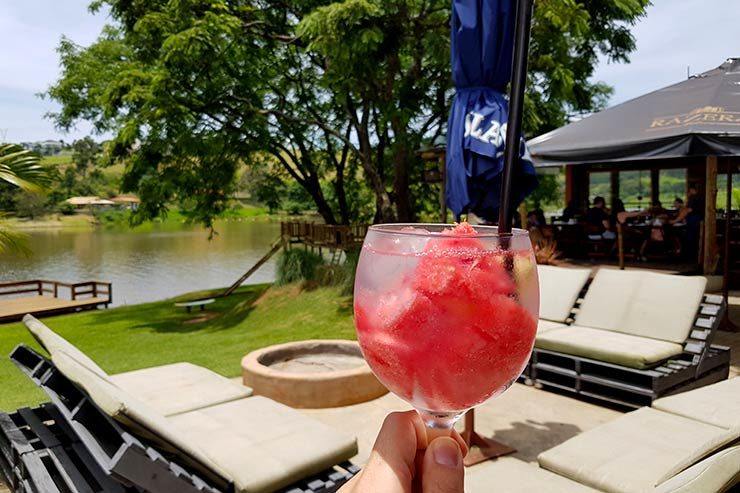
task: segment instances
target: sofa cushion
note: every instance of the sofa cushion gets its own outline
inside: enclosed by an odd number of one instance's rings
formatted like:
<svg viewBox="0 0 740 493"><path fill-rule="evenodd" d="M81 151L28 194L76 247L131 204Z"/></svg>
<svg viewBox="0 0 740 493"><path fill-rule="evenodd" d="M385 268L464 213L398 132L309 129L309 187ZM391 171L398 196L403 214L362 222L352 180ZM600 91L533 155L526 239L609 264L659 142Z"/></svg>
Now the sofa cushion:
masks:
<svg viewBox="0 0 740 493"><path fill-rule="evenodd" d="M591 273L591 269L556 267L552 266L540 265L538 269L540 300L539 318L551 321L564 323L571 315L572 310Z"/></svg>
<svg viewBox="0 0 740 493"><path fill-rule="evenodd" d="M53 356L55 351L64 351L69 357L73 358L81 364L85 366L91 371L102 377L107 377L107 373L85 354L65 339L53 331L37 319L31 315L27 315L23 318L23 322L31 334L48 353Z"/></svg>
<svg viewBox="0 0 740 493"><path fill-rule="evenodd" d="M63 351L55 351L51 359L61 373L84 390L95 404L107 415L127 426L135 432L158 446L163 451L175 454L182 458L185 464L207 475L215 475L231 481L229 474L217 463L210 459L198 445L189 440L163 416L144 402L124 391L107 379L93 372Z"/></svg>
<svg viewBox="0 0 740 493"><path fill-rule="evenodd" d="M566 328L570 326L562 323L539 319L537 327L537 336L543 334L552 330Z"/></svg>
<svg viewBox="0 0 740 493"><path fill-rule="evenodd" d="M641 408L575 437L541 454L538 459L542 467L586 485L610 493L629 493L649 491L731 442L737 435L721 428L649 408Z"/></svg>
<svg viewBox="0 0 740 493"><path fill-rule="evenodd" d="M535 348L553 351L639 369L647 368L682 353L683 347L679 344L609 331L576 326L570 326L563 328L550 330L537 335Z"/></svg>
<svg viewBox="0 0 740 493"><path fill-rule="evenodd" d="M357 453L356 440L287 406L260 396L256 396L169 417L168 421L181 431L183 437L199 446L211 458L228 472L239 492L271 492L346 460Z"/></svg>
<svg viewBox="0 0 740 493"><path fill-rule="evenodd" d="M118 387L144 401L150 406L164 416L169 416L202 408L250 396L253 392L250 388L230 380L206 368L183 362L138 370L112 375L111 379Z"/></svg>
<svg viewBox="0 0 740 493"><path fill-rule="evenodd" d="M467 471L465 479L465 491L480 493L531 493L535 492L550 493L598 493L598 491L536 466L511 457L502 457L492 461L487 461Z"/></svg>
<svg viewBox="0 0 740 493"><path fill-rule="evenodd" d="M656 489L654 493L687 493L727 491L731 487L740 483L740 444L717 452L705 459L664 482Z"/></svg>
<svg viewBox="0 0 740 493"><path fill-rule="evenodd" d="M740 429L740 376L727 380L686 392L658 399L652 403L653 408L728 429Z"/></svg>
<svg viewBox="0 0 740 493"><path fill-rule="evenodd" d="M684 343L693 325L706 285L706 278L700 276L694 277L671 275L640 271L622 271L602 268L598 272L591 284L575 318L576 325L620 332L627 334L673 342L680 344Z"/></svg>

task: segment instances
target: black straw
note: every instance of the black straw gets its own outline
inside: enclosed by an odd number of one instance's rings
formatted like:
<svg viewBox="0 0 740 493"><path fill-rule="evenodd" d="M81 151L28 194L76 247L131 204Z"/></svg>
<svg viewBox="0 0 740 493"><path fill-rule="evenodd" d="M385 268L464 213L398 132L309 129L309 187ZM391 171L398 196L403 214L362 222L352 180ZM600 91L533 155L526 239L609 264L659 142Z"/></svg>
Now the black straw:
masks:
<svg viewBox="0 0 740 493"><path fill-rule="evenodd" d="M519 165L522 118L524 95L526 81L527 63L530 35L533 0L519 0L517 10L514 43L512 76L509 111L506 136L506 144L504 152L504 166L502 178L501 203L500 204L498 229L499 233L507 234L511 233L511 201L511 190L513 170Z"/></svg>

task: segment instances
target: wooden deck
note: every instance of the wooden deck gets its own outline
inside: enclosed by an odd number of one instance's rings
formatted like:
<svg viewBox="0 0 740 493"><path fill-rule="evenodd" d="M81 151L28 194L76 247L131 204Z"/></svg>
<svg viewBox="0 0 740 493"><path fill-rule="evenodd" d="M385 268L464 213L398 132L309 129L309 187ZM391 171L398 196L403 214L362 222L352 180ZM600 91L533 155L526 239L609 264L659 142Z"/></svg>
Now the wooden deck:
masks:
<svg viewBox="0 0 740 493"><path fill-rule="evenodd" d="M0 323L20 320L24 315L29 314L40 316L68 313L108 306L112 301L112 289L111 284L106 282L92 281L72 284L55 281L39 280L0 283Z"/></svg>

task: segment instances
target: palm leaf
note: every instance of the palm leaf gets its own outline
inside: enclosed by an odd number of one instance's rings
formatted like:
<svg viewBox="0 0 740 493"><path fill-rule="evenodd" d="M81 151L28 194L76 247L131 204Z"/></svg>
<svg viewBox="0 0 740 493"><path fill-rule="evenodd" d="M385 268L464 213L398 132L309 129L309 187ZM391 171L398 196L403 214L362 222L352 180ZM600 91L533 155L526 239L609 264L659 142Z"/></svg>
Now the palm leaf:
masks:
<svg viewBox="0 0 740 493"><path fill-rule="evenodd" d="M38 192L48 181L48 175L40 163L40 159L38 156L16 144L2 144L0 147L0 180L4 181L23 189L27 191Z"/></svg>
<svg viewBox="0 0 740 493"><path fill-rule="evenodd" d="M17 231L11 227L4 221L0 220L0 255L11 253L18 253L28 257L31 253L31 251L28 245L28 239L27 235Z"/></svg>

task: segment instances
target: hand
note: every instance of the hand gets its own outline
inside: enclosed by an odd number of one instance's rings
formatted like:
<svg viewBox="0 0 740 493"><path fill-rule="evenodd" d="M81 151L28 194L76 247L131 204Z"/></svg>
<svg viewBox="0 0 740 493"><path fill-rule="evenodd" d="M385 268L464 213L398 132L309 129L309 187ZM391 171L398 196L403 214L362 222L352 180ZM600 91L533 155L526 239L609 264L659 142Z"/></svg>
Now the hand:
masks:
<svg viewBox="0 0 740 493"><path fill-rule="evenodd" d="M468 450L464 441L455 430L450 436L430 437L419 415L414 411L392 413L386 417L368 461L360 473L340 489L340 493L464 493L464 476L463 459Z"/></svg>

